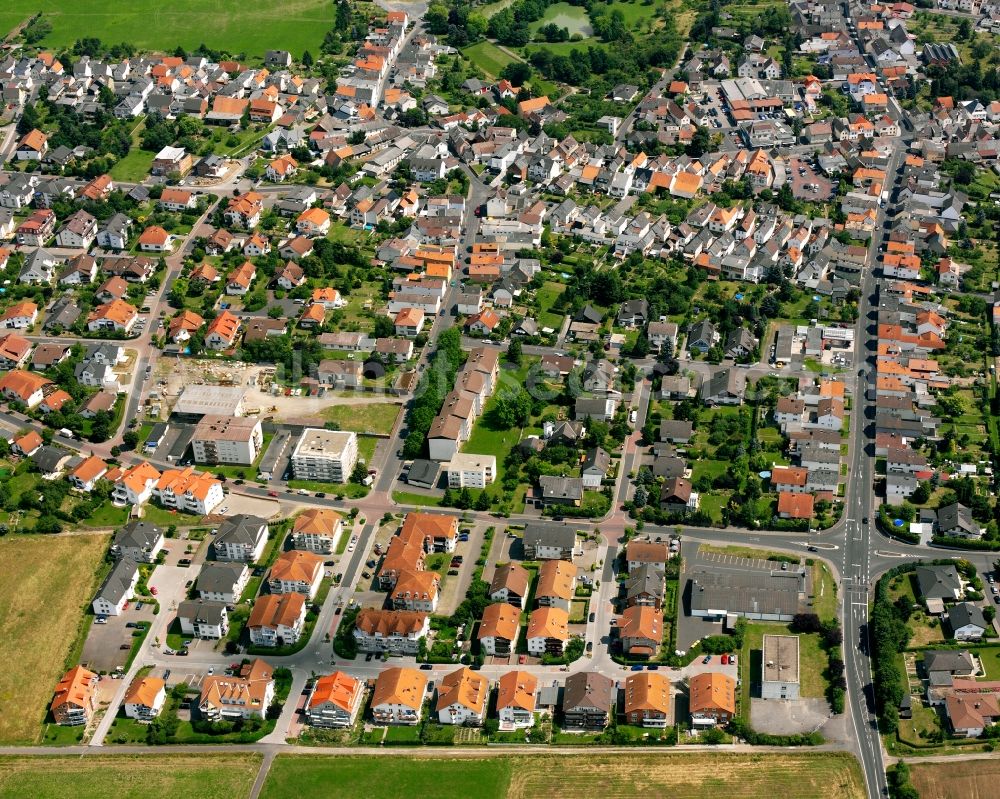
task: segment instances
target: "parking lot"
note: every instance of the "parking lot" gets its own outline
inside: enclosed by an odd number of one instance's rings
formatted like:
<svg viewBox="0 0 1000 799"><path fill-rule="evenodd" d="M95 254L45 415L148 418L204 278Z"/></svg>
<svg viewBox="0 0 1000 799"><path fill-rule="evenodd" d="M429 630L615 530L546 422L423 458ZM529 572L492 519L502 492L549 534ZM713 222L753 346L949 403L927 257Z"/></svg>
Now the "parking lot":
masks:
<svg viewBox="0 0 1000 799"><path fill-rule="evenodd" d="M682 650L687 650L697 641L705 637L724 634L723 623L714 619L698 617L690 615L690 601L688 581L688 575L692 570L702 569L714 572L744 573L749 572L770 572L781 568L781 564L775 561L746 558L733 554L700 551L699 543L692 541L683 541L681 549L684 568L680 580L680 589L682 593L681 611L679 615L677 633L677 647ZM810 592L810 579L808 569L806 575L806 594Z"/></svg>
<svg viewBox="0 0 1000 799"><path fill-rule="evenodd" d="M92 623L85 642L81 656L81 662L94 672L111 672L125 664L128 658L136 628L127 626L141 621L151 625L154 617L152 604L145 602L141 609L137 610L138 601L131 601L127 610L118 616L108 616L105 624Z"/></svg>
<svg viewBox="0 0 1000 799"><path fill-rule="evenodd" d="M815 170L810 162L800 157L792 156L788 162L788 172L794 197L799 200L820 201L828 199L833 195L833 183Z"/></svg>

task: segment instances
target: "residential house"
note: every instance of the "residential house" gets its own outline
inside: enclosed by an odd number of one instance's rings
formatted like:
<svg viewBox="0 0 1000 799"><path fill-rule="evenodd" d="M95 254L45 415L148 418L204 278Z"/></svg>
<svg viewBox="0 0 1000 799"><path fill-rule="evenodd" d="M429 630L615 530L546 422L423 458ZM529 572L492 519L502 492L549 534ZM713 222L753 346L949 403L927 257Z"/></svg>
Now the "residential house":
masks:
<svg viewBox="0 0 1000 799"><path fill-rule="evenodd" d="M289 646L297 643L304 630L306 611L306 598L302 593L293 592L281 594L269 594L257 597L247 623L251 643L256 646L275 647ZM298 553L306 555L311 553Z"/></svg>
<svg viewBox="0 0 1000 799"><path fill-rule="evenodd" d="M394 724L417 725L420 721L428 681L420 671L412 668L391 667L381 671L376 679L371 703L372 717L377 724Z"/></svg>
<svg viewBox="0 0 1000 799"><path fill-rule="evenodd" d="M592 730L602 730L609 724L612 706L615 702L615 683L611 678L593 671L582 671L567 676L563 697L562 712L564 726L568 728Z"/></svg>
<svg viewBox="0 0 1000 799"><path fill-rule="evenodd" d="M215 560L252 563L260 560L269 536L267 522L263 518L242 514L225 518L213 540L212 545Z"/></svg>
<svg viewBox="0 0 1000 799"><path fill-rule="evenodd" d="M439 723L469 726L480 726L485 718L489 697L489 680L477 671L464 667L445 676L438 687L438 694L435 709Z"/></svg>
<svg viewBox="0 0 1000 799"><path fill-rule="evenodd" d="M198 709L201 716L210 721L257 718L262 719L266 718L267 711L274 699L275 691L272 667L259 658L242 665L236 675L208 675L202 681Z"/></svg>

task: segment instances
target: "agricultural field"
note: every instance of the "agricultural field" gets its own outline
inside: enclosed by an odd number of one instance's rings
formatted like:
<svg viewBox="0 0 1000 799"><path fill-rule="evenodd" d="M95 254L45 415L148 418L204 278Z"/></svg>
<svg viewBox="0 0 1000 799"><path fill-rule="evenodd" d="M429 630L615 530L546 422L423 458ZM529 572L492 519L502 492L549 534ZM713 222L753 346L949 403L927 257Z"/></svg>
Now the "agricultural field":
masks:
<svg viewBox="0 0 1000 799"><path fill-rule="evenodd" d="M0 673L0 704L5 710L0 716L0 744L32 744L38 742L48 702L78 636L84 608L88 605L97 586L97 570L108 544L108 534L88 535L31 537L11 535L0 540L0 574L5 575L0 585L0 661L6 665ZM4 793L3 781L0 777L0 796L13 795Z"/></svg>
<svg viewBox="0 0 1000 799"><path fill-rule="evenodd" d="M0 799L62 799L69 796L79 799L104 799L111 796L121 799L138 799L151 796L198 797L202 799L241 799L249 795L261 762L261 755L242 753L229 755L110 756L98 755L84 757L0 757Z"/></svg>
<svg viewBox="0 0 1000 799"><path fill-rule="evenodd" d="M234 0L223 0L210 4L184 0L166 5L147 0L111 6L104 0L10 0L0 7L0 28L5 34L39 11L52 26L52 31L40 44L54 48L68 47L81 37L97 37L108 43L127 42L140 49L172 51L178 46L193 50L201 44L237 55L262 56L267 49L287 49L298 59L307 48L317 55L324 35L333 23L333 6L325 0L263 0L250 4Z"/></svg>
<svg viewBox="0 0 1000 799"><path fill-rule="evenodd" d="M551 756L478 760L393 758L394 779L387 782L369 760L350 758L278 757L271 767L261 799L308 799L328 795L330 786L335 784L342 799L394 799L404 794L398 786L406 785L406 795L432 795L439 799L475 796L479 799L531 799L583 794L616 797L668 795L677 799L701 799L706 796L749 797L793 796L797 799L859 799L864 796L863 780L855 759L845 754L726 755L712 753L663 756L622 755L555 758Z"/></svg>
<svg viewBox="0 0 1000 799"><path fill-rule="evenodd" d="M393 759L392 780L386 780L383 770L373 767L373 760L363 758L328 758L279 756L272 765L261 794L262 799L309 799L329 796L331 786L336 785L340 799L385 799L402 796L433 796L437 799L463 799L472 795L482 799L498 799L507 795L511 769L509 758L471 761L438 759L420 760L399 757Z"/></svg>
<svg viewBox="0 0 1000 799"><path fill-rule="evenodd" d="M911 782L918 792L921 799L949 799L953 797L963 797L967 799L985 799L996 795L996 786L1000 776L1000 759L984 759L968 763L966 768L958 768L952 763L910 764Z"/></svg>

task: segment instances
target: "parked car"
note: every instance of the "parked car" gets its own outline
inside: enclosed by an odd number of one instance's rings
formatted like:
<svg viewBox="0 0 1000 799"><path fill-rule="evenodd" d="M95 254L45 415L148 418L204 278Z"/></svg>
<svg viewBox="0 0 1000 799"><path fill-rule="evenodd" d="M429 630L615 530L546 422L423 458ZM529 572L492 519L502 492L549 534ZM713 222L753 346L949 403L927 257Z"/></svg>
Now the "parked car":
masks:
<svg viewBox="0 0 1000 799"><path fill-rule="evenodd" d="M433 668L434 667L430 664L421 664L420 666L420 670L432 670Z"/></svg>
<svg viewBox="0 0 1000 799"><path fill-rule="evenodd" d="M711 657L713 657L709 654L704 657L702 661L703 664L707 664L711 662Z"/></svg>

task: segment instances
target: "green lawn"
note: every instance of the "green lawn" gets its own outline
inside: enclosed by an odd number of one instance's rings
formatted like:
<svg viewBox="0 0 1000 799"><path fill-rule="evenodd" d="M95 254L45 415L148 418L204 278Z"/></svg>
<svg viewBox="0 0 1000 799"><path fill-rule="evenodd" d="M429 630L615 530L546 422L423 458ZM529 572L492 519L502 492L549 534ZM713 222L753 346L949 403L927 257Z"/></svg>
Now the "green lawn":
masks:
<svg viewBox="0 0 1000 799"><path fill-rule="evenodd" d="M392 403L373 403L356 405L332 405L324 409L322 413L324 419L337 425L342 430L384 435L390 433L401 408L400 404Z"/></svg>
<svg viewBox="0 0 1000 799"><path fill-rule="evenodd" d="M126 42L141 50L173 51L178 45L191 50L202 44L234 54L244 53L261 57L267 49L288 49L297 60L306 48L318 55L325 32L332 27L334 8L327 0L298 0L292 3L264 0L248 4L239 0L225 0L207 5L196 0L182 0L166 5L147 0L110 6L105 0L10 0L0 8L0 29L6 32L40 11L51 24L52 30L41 44L51 47L67 47L81 37L98 37L106 43Z"/></svg>
<svg viewBox="0 0 1000 799"><path fill-rule="evenodd" d="M494 44L488 41L484 41L463 50L463 55L471 61L474 65L493 77L498 77L505 66L518 60L509 55Z"/></svg>
<svg viewBox="0 0 1000 799"><path fill-rule="evenodd" d="M392 492L393 501L400 504L431 507L435 507L439 506L440 501L439 497L430 496L408 492L396 491Z"/></svg>
<svg viewBox="0 0 1000 799"><path fill-rule="evenodd" d="M836 585L828 567L819 560L813 563L812 572L814 590L813 603L813 611L824 621L836 618L837 600Z"/></svg>
<svg viewBox="0 0 1000 799"><path fill-rule="evenodd" d="M104 504L87 519L84 523L89 526L101 528L108 527L117 527L125 524L128 519L128 508L124 507L116 507L109 501Z"/></svg>
<svg viewBox="0 0 1000 799"><path fill-rule="evenodd" d="M253 753L213 754L152 756L96 755L85 757L7 757L0 759L0 796L4 799L108 799L146 799L151 796L176 797L197 797L201 799L242 799L249 795L261 761L261 755Z"/></svg>
<svg viewBox="0 0 1000 799"><path fill-rule="evenodd" d="M329 797L332 786L337 786L336 792L340 799L387 799L404 796L429 797L436 799L463 799L474 796L478 799L499 799L506 795L511 771L508 761L496 759L474 761L438 759L423 761L401 757L392 759L392 779L387 779L383 769L374 768L372 759L356 758L319 758L295 756L280 756L274 761L261 794L262 799L309 799L313 797Z"/></svg>
<svg viewBox="0 0 1000 799"><path fill-rule="evenodd" d="M155 153L139 149L138 147L132 147L127 155L111 167L110 174L116 181L127 182L140 182L149 176L149 172Z"/></svg>
<svg viewBox="0 0 1000 799"><path fill-rule="evenodd" d="M295 489L303 489L308 491L325 493L329 496L341 495L351 499L365 497L371 489L367 486L354 483L338 483L301 480L288 480L288 487Z"/></svg>
<svg viewBox="0 0 1000 799"><path fill-rule="evenodd" d="M550 327L558 331L564 321L564 316L550 311L556 299L566 288L564 284L553 281L547 281L536 291L536 298L539 308L537 321L541 327Z"/></svg>
<svg viewBox="0 0 1000 799"><path fill-rule="evenodd" d="M200 517L189 514L177 512L172 510L160 507L148 501L143 507L142 517L146 522L164 527L172 525L180 526L191 525L195 524L199 521Z"/></svg>

